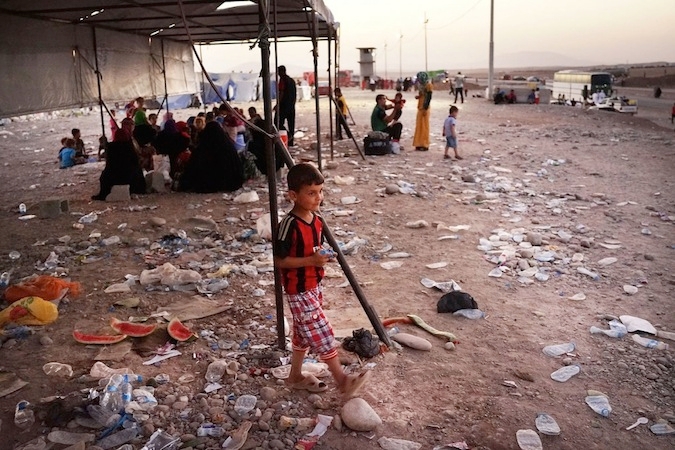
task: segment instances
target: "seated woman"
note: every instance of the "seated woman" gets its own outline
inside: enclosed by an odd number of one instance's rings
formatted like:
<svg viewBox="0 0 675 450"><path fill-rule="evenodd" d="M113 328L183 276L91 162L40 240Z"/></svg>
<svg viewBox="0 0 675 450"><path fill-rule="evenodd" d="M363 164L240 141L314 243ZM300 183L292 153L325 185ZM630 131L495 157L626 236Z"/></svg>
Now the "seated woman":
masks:
<svg viewBox="0 0 675 450"><path fill-rule="evenodd" d="M235 148L238 152L244 150L246 145L244 136L245 136L246 129L243 121L233 112L228 112L224 119L223 128L234 144Z"/></svg>
<svg viewBox="0 0 675 450"><path fill-rule="evenodd" d="M140 194L144 194L146 191L145 181L138 157L133 145L131 133L125 128L121 128L116 131L113 142L109 143L106 152L106 165L100 177L100 189L98 194L92 196L92 200L99 200L104 201L112 189L113 185L130 185L130 193Z"/></svg>
<svg viewBox="0 0 675 450"><path fill-rule="evenodd" d="M206 193L224 191L231 192L240 188L244 182L244 174L241 162L233 143L220 125L216 121L207 123L199 138L199 144L192 152L191 156L179 180L179 190Z"/></svg>
<svg viewBox="0 0 675 450"><path fill-rule="evenodd" d="M154 141L154 147L159 155L168 155L170 164L170 170L169 174L172 180L176 180L179 172L179 155L187 149L190 143L190 138L180 131L174 119L168 119L164 125L163 129L157 135Z"/></svg>
<svg viewBox="0 0 675 450"><path fill-rule="evenodd" d="M253 128L250 128L251 138L249 141L247 150L255 157L255 165L260 172L264 175L268 175L265 151L265 134ZM259 115L254 107L250 107L249 110L250 119L251 123L261 129L265 130L265 123L263 118ZM280 143L276 142L275 145L275 159L276 171L283 167L284 161L283 149Z"/></svg>

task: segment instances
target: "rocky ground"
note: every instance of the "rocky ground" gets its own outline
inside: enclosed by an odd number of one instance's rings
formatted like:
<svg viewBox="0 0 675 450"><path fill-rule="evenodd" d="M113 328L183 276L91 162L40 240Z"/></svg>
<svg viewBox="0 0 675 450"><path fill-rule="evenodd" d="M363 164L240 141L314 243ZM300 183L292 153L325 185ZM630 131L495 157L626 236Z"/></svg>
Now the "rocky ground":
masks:
<svg viewBox="0 0 675 450"><path fill-rule="evenodd" d="M256 221L269 210L266 179L260 178L234 194L152 194L116 204L89 201L97 189L100 162L59 171L55 159L60 139L77 125L92 149L100 132L99 115L91 113L15 121L0 127L2 270L11 272L11 284L33 274L54 274L81 283L83 293L62 298L55 323L6 332L0 350L5 388L17 377L29 384L0 398L1 448L68 448L64 443L49 443L48 434L56 430L87 434L78 448L105 448L104 427L87 420L86 400L100 384L90 371L97 359L114 368L129 368L153 386L158 405L137 418L138 435L129 444L139 450L159 429L180 440L183 448L219 448L229 435L244 442L241 448L290 449L307 431L281 419L332 416L334 421L315 449L437 448L506 449L518 448L516 431L535 428L535 417L542 411L554 417L562 430L559 436L540 435L545 449L672 448L674 436L655 434L650 428L661 421L666 432L675 422L675 370L672 350L648 349L634 342L630 333L620 339L589 333L591 325L607 329L609 320L627 314L649 320L660 331L675 331L673 255L675 208L672 187L675 154L672 128L662 111L641 110L637 117L547 105L494 105L472 97L459 107L461 161L442 160L441 125L450 102L446 92L437 92L432 103L432 146L429 152L413 152L414 102L411 94L402 119L405 129L402 154L362 159L347 139L322 150L326 197L323 212L370 304L382 319L416 314L433 327L457 335L455 350L446 349L446 341L410 324L396 323L397 330L429 340L431 351L395 348L365 361L346 351L342 355L348 370L372 370L372 377L360 397L372 417L354 422L328 377L329 390L317 395L287 389L272 371L289 353L277 347L271 244L257 233ZM326 311L339 337L351 336L353 330L371 326L338 263L330 265L325 283ZM75 342L72 331L115 334L108 326L112 317L161 323L149 339L129 339L104 348ZM151 365L144 365L168 339L160 313L181 306L200 319L183 320L198 338L176 344L179 355ZM454 282L473 296L486 317L474 320L435 311L442 292L427 281ZM295 160L316 160L314 101L298 104L298 121L303 133L296 138ZM197 272L188 284L138 283L141 273L168 264ZM359 143L366 132L374 93L346 90ZM24 431L14 426L14 405L23 398L36 406L37 422ZM220 358L232 363L216 391L205 393L207 366ZM583 402L589 389L607 394L612 410L608 418L597 414ZM51 218L40 218L38 203L47 199L68 199L69 211ZM68 363L74 371L71 377L47 376L41 367L48 362ZM564 383L551 380L552 371L577 364L581 372ZM544 346L574 342L574 350L555 358L543 354ZM37 218L19 221L18 204L24 202ZM238 204L238 194L255 191L260 200ZM327 104L322 98L322 139L328 132ZM257 397L253 410L240 409L246 394ZM212 422L221 436L197 436ZM629 431L624 430L642 416L650 421ZM289 209L280 183L280 209ZM88 223L80 218L94 211L97 219ZM51 434L51 439L62 442L73 436ZM175 114L183 120L195 111L180 111ZM396 448L389 439L411 441ZM665 92L664 107L673 103ZM54 396L67 397L54 406Z"/></svg>

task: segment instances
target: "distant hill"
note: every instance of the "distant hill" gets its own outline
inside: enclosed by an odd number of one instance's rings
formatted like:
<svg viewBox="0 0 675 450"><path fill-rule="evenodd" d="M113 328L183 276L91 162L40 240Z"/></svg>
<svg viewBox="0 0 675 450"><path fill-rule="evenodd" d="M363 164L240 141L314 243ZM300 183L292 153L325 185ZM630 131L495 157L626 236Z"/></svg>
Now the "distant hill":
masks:
<svg viewBox="0 0 675 450"><path fill-rule="evenodd" d="M554 52L515 52L495 55L494 67L505 68L552 67L579 67L594 64L586 60L578 59Z"/></svg>

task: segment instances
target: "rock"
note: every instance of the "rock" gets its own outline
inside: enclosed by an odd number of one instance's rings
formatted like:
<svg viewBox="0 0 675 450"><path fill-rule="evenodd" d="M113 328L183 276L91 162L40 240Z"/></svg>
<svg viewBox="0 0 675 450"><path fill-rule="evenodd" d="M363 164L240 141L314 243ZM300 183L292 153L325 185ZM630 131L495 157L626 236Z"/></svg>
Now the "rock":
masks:
<svg viewBox="0 0 675 450"><path fill-rule="evenodd" d="M187 223L195 227L205 228L212 230L218 230L218 226L214 219L210 217L202 216L196 216L191 218L187 219Z"/></svg>
<svg viewBox="0 0 675 450"><path fill-rule="evenodd" d="M542 244L543 238L541 234L534 232L528 232L525 237L525 241L530 243L535 246L541 246Z"/></svg>
<svg viewBox="0 0 675 450"><path fill-rule="evenodd" d="M360 398L353 398L346 403L342 408L341 416L343 424L355 431L372 431L380 425L382 424L382 420L366 401Z"/></svg>
<svg viewBox="0 0 675 450"><path fill-rule="evenodd" d="M419 450L422 446L422 444L410 441L399 439L390 438L382 437L377 441L381 448L385 450Z"/></svg>
<svg viewBox="0 0 675 450"><path fill-rule="evenodd" d="M159 217L155 217L157 216L150 218L149 221L150 225L154 227L160 227L166 224L166 219Z"/></svg>
<svg viewBox="0 0 675 450"><path fill-rule="evenodd" d="M265 386L267 387L265 387L261 388L260 393L260 398L268 402L273 402L277 397L277 392L274 388Z"/></svg>
<svg viewBox="0 0 675 450"><path fill-rule="evenodd" d="M401 344L414 349L425 351L430 351L433 345L427 340L423 338L406 333L397 333L390 338L400 344Z"/></svg>
<svg viewBox="0 0 675 450"><path fill-rule="evenodd" d="M398 185L394 184L387 184L385 188L385 193L389 195L400 193L400 190Z"/></svg>
<svg viewBox="0 0 675 450"><path fill-rule="evenodd" d="M408 228L422 228L429 227L429 223L424 220L419 220L415 221L407 222L405 226Z"/></svg>
<svg viewBox="0 0 675 450"><path fill-rule="evenodd" d="M40 337L40 344L44 346L52 345L53 344L53 340L48 336L44 336Z"/></svg>
<svg viewBox="0 0 675 450"><path fill-rule="evenodd" d="M462 179L464 182L471 183L475 183L476 181L476 179L474 175L468 174L464 174L466 175L462 175Z"/></svg>
<svg viewBox="0 0 675 450"><path fill-rule="evenodd" d="M447 342L444 346L445 349L450 351L454 351L456 347L454 343L452 342Z"/></svg>
<svg viewBox="0 0 675 450"><path fill-rule="evenodd" d="M109 202L123 202L131 200L130 193L130 185L114 185L105 200Z"/></svg>
<svg viewBox="0 0 675 450"><path fill-rule="evenodd" d="M623 288L624 292L628 295L633 295L637 293L638 292L638 288L632 285L624 285Z"/></svg>
<svg viewBox="0 0 675 450"><path fill-rule="evenodd" d="M31 207L31 210L37 209L37 215L41 218L55 218L59 216L63 213L67 213L69 210L69 204L68 200L53 199L49 200L44 200L39 202L36 208Z"/></svg>
<svg viewBox="0 0 675 450"><path fill-rule="evenodd" d="M337 161L327 161L325 164L325 168L329 170L333 170L338 168L339 165Z"/></svg>
<svg viewBox="0 0 675 450"><path fill-rule="evenodd" d="M342 432L343 428L343 423L340 415L338 414L334 415L334 416L332 424L335 429L339 432Z"/></svg>
<svg viewBox="0 0 675 450"><path fill-rule="evenodd" d="M521 257L527 259L531 259L534 255L534 250L530 249L520 249L519 252Z"/></svg>
<svg viewBox="0 0 675 450"><path fill-rule="evenodd" d="M146 193L164 193L167 191L164 176L161 172L157 171L153 171L146 174L145 178L146 188Z"/></svg>
<svg viewBox="0 0 675 450"><path fill-rule="evenodd" d="M582 247L589 248L592 246L592 241L589 239L581 239L580 244Z"/></svg>

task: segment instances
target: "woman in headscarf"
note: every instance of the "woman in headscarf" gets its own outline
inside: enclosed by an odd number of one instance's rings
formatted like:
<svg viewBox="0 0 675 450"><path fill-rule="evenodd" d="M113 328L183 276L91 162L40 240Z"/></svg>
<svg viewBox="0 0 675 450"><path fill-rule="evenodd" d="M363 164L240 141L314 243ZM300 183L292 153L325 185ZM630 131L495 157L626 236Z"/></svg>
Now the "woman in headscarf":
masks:
<svg viewBox="0 0 675 450"><path fill-rule="evenodd" d="M170 177L175 181L179 172L179 164L178 162L179 156L183 151L187 150L190 143L190 138L180 131L174 119L168 119L164 125L163 129L158 133L154 141L154 146L158 155L168 155L170 164Z"/></svg>
<svg viewBox="0 0 675 450"><path fill-rule="evenodd" d="M92 196L92 200L99 200L104 201L112 189L113 185L130 185L130 193L143 194L146 192L146 188L145 181L138 157L133 145L131 132L125 127L123 121L123 127L116 131L113 142L108 144L106 152L105 167L100 176L100 189L98 194Z"/></svg>
<svg viewBox="0 0 675 450"><path fill-rule="evenodd" d="M205 193L225 191L231 192L240 188L244 182L244 174L241 161L232 141L227 135L220 124L213 121L207 123L199 138L199 144L193 151L184 171L180 177L179 190Z"/></svg>
<svg viewBox="0 0 675 450"><path fill-rule="evenodd" d="M428 151L430 143L430 128L429 124L430 118L430 103L432 96L433 86L426 72L419 72L417 75L419 94L414 98L418 99L416 123L413 145L417 151Z"/></svg>

